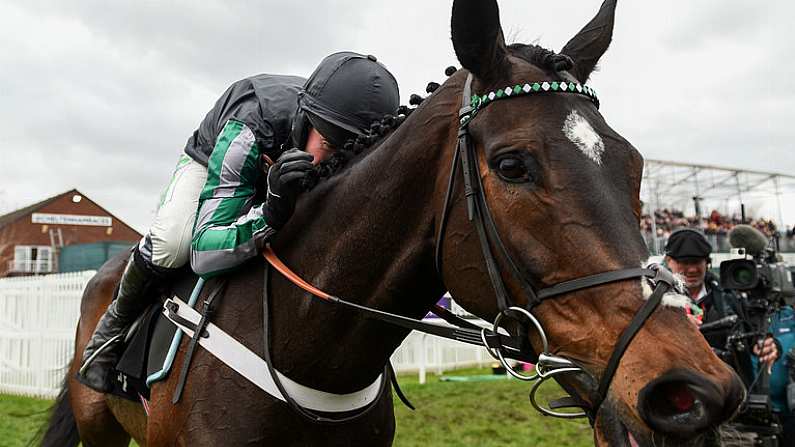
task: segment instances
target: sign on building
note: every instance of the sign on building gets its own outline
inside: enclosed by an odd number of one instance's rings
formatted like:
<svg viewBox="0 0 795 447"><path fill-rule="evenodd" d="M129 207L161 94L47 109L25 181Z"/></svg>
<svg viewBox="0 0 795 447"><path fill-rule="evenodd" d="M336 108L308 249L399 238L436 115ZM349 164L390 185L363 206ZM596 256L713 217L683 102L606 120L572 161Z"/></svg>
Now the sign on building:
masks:
<svg viewBox="0 0 795 447"><path fill-rule="evenodd" d="M76 215L64 214L33 213L31 217L32 223L37 224L68 225L100 226L104 227L108 227L112 226L112 218L107 216Z"/></svg>

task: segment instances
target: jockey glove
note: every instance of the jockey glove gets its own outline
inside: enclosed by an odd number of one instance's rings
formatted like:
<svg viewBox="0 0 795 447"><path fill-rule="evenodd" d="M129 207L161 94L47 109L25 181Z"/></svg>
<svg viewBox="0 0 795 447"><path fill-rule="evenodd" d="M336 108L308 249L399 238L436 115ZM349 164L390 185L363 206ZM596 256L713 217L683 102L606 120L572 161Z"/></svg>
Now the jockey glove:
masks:
<svg viewBox="0 0 795 447"><path fill-rule="evenodd" d="M266 202L263 211L263 216L269 226L276 230L280 230L289 219L294 210L296 200L301 191L301 181L313 168L312 161L314 156L297 148L293 148L284 152L272 166L267 170L267 182L268 186Z"/></svg>

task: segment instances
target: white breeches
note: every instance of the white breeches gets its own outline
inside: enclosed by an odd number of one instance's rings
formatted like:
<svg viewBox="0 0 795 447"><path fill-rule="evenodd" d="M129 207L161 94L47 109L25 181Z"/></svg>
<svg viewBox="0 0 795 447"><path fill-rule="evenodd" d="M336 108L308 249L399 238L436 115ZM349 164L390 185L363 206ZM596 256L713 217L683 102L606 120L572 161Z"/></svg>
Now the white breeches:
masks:
<svg viewBox="0 0 795 447"><path fill-rule="evenodd" d="M182 268L189 260L193 229L199 200L199 196L207 178L207 168L195 161L186 154L182 154L169 184L162 193L160 203L154 221L146 235L139 244L139 249L144 258L149 261L157 267L168 269Z"/></svg>

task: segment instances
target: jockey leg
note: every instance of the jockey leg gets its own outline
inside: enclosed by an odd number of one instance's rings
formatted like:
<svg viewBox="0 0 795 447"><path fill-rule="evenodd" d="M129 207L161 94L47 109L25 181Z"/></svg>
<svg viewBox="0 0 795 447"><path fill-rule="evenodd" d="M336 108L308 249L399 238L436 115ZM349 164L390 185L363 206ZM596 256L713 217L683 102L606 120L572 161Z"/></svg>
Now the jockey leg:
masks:
<svg viewBox="0 0 795 447"><path fill-rule="evenodd" d="M82 366L78 373L78 380L91 388L101 392L108 392L112 389L108 374L118 361L119 352L115 345L119 345L125 331L150 303L155 279L144 266L136 247L135 252L131 255L119 284L118 293L98 323L96 328L84 351L82 359Z"/></svg>
<svg viewBox="0 0 795 447"><path fill-rule="evenodd" d="M83 354L81 367L78 373L78 380L91 388L101 392L111 391L110 372L115 367L120 354L117 343L125 331L156 298L155 289L178 270L186 265L189 259L191 238L200 191L206 180L207 169L183 154L169 185L164 192L154 223L147 234L135 248L120 281L117 295L99 322Z"/></svg>

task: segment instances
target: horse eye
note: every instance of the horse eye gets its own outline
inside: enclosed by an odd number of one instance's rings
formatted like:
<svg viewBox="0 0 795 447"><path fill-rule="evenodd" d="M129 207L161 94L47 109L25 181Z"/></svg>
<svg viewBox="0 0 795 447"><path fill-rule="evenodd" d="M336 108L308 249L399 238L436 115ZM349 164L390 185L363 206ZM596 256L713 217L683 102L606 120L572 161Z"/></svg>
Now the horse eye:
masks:
<svg viewBox="0 0 795 447"><path fill-rule="evenodd" d="M499 160L498 165L498 172L501 177L509 181L524 181L528 180L528 173L525 165L522 160L517 158L508 156Z"/></svg>

